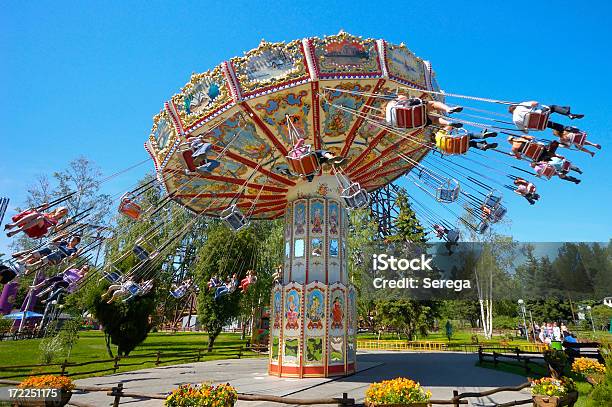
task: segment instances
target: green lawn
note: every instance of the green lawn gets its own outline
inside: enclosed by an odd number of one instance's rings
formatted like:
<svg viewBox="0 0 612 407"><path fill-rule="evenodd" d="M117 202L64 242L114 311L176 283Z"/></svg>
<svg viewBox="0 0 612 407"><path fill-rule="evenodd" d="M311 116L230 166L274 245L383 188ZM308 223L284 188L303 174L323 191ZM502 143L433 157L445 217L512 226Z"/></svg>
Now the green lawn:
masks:
<svg viewBox="0 0 612 407"><path fill-rule="evenodd" d="M514 335L514 331L509 330L502 334L494 334L493 338L489 340L484 338L482 334L477 334L478 342L484 344L497 344L503 340L508 340L512 344L526 344L531 343L523 337L518 337ZM593 340L605 344L612 344L612 334L602 331L598 331L594 333L590 330L583 331L574 331L580 340ZM468 330L458 330L453 333L451 343L456 345L471 344L472 342L471 337L475 334ZM416 340L425 341L442 341L447 342L448 340L444 332L442 330L438 332L432 332L425 336L419 336ZM404 340L407 338L402 335L400 339L396 333L383 333L380 337L381 340ZM358 339L368 339L375 340L379 337L377 333L370 332L358 334Z"/></svg>
<svg viewBox="0 0 612 407"><path fill-rule="evenodd" d="M194 361L194 357L186 358L185 351L195 351L206 348L207 342L207 334L194 332L174 333L165 333L160 332L149 334L146 340L133 351L128 359L124 359L121 363L129 364L132 366L121 366L117 372L122 372L151 367L155 366L156 352L161 351L161 365L184 363ZM39 349L40 339L15 341L0 341L0 367L5 366L34 365L39 364ZM110 359L107 353L103 334L98 331L81 331L79 340L71 352L69 361L77 363ZM237 346L242 345L246 342L240 340L240 334L224 333L216 339L215 346L220 348L207 355L203 350L201 361L229 358L235 358L236 351L223 350L223 346ZM108 369L113 367L113 362L109 361L104 363L73 367L68 367L67 371L71 376L76 373L78 378L111 374L113 370L90 374L77 374L80 372ZM0 376L4 377L15 375L20 375L12 380L18 380L31 373L48 372L58 372L62 368L58 366L38 366L34 368L26 368L7 371L0 368ZM243 357L253 357L258 355L252 352L244 352ZM61 363L65 358L61 354L53 363Z"/></svg>

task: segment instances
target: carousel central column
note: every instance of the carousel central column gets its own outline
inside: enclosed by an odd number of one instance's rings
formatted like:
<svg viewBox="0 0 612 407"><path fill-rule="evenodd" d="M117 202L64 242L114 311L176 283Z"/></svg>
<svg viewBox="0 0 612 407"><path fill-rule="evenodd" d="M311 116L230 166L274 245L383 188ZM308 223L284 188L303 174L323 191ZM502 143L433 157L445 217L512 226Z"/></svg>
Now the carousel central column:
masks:
<svg viewBox="0 0 612 407"><path fill-rule="evenodd" d="M355 291L348 281L346 252L348 221L347 212L338 190L338 183L334 176L320 176L310 182L302 181L289 191L285 219L284 241L285 247L282 284L275 285L272 292L272 313L271 317L269 374L296 377L323 377L352 374L355 370L356 340L356 308Z"/></svg>

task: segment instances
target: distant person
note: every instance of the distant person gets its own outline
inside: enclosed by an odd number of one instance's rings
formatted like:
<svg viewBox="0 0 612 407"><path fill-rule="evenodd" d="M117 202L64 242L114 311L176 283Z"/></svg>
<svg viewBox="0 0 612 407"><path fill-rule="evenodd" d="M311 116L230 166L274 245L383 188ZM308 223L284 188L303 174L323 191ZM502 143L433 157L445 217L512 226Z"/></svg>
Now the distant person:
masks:
<svg viewBox="0 0 612 407"><path fill-rule="evenodd" d="M533 206L540 197L540 195L536 193L536 187L533 183L529 182L522 178L516 178L513 183L517 188L513 191L517 194L522 196Z"/></svg>
<svg viewBox="0 0 612 407"><path fill-rule="evenodd" d="M574 130L568 130L566 129L562 131L558 130L553 130L554 135L559 138L560 146L567 148L572 148L570 147L575 146L577 150L584 152L594 157L595 153L585 148L584 145L592 146L599 150L600 150L602 145L590 142L586 138L586 133L580 131L576 128L570 128ZM577 140L581 140L578 143Z"/></svg>

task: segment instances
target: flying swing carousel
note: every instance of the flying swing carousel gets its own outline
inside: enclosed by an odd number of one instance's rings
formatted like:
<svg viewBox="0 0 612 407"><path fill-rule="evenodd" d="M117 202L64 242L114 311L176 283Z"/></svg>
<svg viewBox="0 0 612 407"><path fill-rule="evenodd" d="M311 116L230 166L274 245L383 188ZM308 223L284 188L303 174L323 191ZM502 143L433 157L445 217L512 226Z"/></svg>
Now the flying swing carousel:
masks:
<svg viewBox="0 0 612 407"><path fill-rule="evenodd" d="M152 132L145 146L153 158L157 174L170 199L197 214L222 218L236 232L253 220L285 219L285 256L279 283L272 288L269 374L296 377L322 377L351 374L355 371L357 318L355 290L348 279L346 245L348 226L347 210L369 206L371 193L378 191L404 175L440 205L456 203L475 213L478 221L455 217L480 234L506 214L500 193L485 179L470 172L471 168L446 156L466 154L473 137L459 129L443 143L434 142L434 133L450 125L446 118L457 110L446 105L429 63L415 56L405 45L393 45L383 40L365 39L342 32L336 35L281 43L263 42L242 57L233 58L208 71L193 75L181 92L173 96L155 117ZM448 240L460 238L451 222L417 201L418 214ZM138 195L123 197L121 209L134 219L139 218ZM400 98L421 101L416 104L398 104ZM464 118L464 123L483 127ZM444 154L435 155L436 145ZM538 119L535 110L530 120ZM501 187L514 188L497 181Z"/></svg>

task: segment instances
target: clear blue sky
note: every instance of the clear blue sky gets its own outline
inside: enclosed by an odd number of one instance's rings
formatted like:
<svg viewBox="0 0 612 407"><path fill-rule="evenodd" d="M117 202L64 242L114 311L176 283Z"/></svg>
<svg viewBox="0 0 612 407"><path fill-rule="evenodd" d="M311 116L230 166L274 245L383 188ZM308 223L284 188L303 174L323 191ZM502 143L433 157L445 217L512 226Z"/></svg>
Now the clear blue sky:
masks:
<svg viewBox="0 0 612 407"><path fill-rule="evenodd" d="M158 2L21 2L4 2L0 14L0 152L0 195L10 195L14 205L22 204L27 186L33 182L36 175L64 168L68 161L82 154L93 159L107 175L147 158L143 145L155 115L164 102L184 84L192 72L200 72L258 45L259 40L278 41L337 33L341 28L353 34L406 43L417 55L432 61L443 90L513 100L534 99L549 103L571 104L575 111L588 114L580 125L589 131L590 138L603 144L605 149L594 158L574 153L585 174L579 187L561 181L541 183L542 201L532 208L522 199L511 199L508 204L513 222L509 231L519 240L544 241L605 240L610 238L612 190L610 179L611 138L610 134L612 75L610 3L606 1L576 2L494 2L428 2L288 2L283 5L264 2ZM112 195L130 186L148 168L141 167L104 188ZM0 249L6 245L6 239L0 236Z"/></svg>

